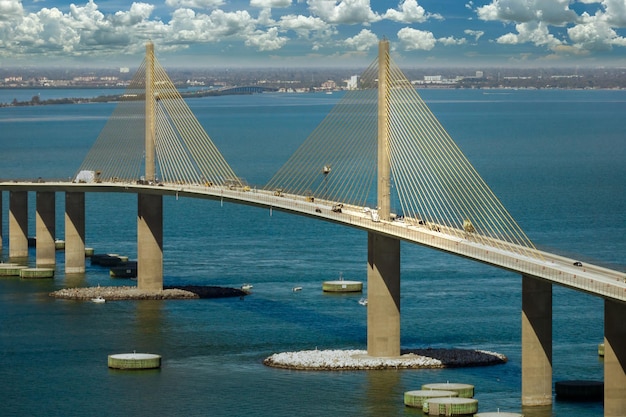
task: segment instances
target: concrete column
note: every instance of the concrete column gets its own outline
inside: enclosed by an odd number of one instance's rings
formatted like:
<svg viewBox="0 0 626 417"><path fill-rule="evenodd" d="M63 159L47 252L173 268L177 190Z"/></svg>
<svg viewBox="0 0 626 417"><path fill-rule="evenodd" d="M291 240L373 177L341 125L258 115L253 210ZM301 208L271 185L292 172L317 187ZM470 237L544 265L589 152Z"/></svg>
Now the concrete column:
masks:
<svg viewBox="0 0 626 417"><path fill-rule="evenodd" d="M10 191L9 212L9 258L24 258L28 257L28 193L25 191Z"/></svg>
<svg viewBox="0 0 626 417"><path fill-rule="evenodd" d="M56 264L55 231L56 214L55 205L55 192L47 192L38 191L36 194L36 266L52 266Z"/></svg>
<svg viewBox="0 0 626 417"><path fill-rule="evenodd" d="M85 196L83 192L65 192L65 272L69 274L76 273L85 273Z"/></svg>
<svg viewBox="0 0 626 417"><path fill-rule="evenodd" d="M522 406L539 406L552 404L552 284L534 277L522 276Z"/></svg>
<svg viewBox="0 0 626 417"><path fill-rule="evenodd" d="M151 41L146 44L145 69L145 179L148 181L153 181L156 179L155 156L155 140L156 136L155 119L155 104L154 81L154 46Z"/></svg>
<svg viewBox="0 0 626 417"><path fill-rule="evenodd" d="M137 286L139 290L156 291L163 290L163 201L161 195L140 194L138 196L138 214L137 237L138 266Z"/></svg>
<svg viewBox="0 0 626 417"><path fill-rule="evenodd" d="M384 39L379 42L378 69L378 105L377 122L378 126L377 141L377 206L380 219L385 220L390 220L390 188L391 184L390 177L391 173L390 169L389 148L389 83L388 83L390 63L389 52L389 41Z"/></svg>
<svg viewBox="0 0 626 417"><path fill-rule="evenodd" d="M626 322L624 319L626 316L626 304L617 301L605 300L604 304L604 322L605 329L604 346L605 350L604 361L604 417L615 417L626 416Z"/></svg>
<svg viewBox="0 0 626 417"><path fill-rule="evenodd" d="M0 253L2 252L3 242L3 215L3 209L2 211L3 205L3 193L0 189Z"/></svg>
<svg viewBox="0 0 626 417"><path fill-rule="evenodd" d="M368 237L368 264L367 287L368 295L367 322L367 345L368 355L379 357L396 357L400 355L400 240L369 232Z"/></svg>

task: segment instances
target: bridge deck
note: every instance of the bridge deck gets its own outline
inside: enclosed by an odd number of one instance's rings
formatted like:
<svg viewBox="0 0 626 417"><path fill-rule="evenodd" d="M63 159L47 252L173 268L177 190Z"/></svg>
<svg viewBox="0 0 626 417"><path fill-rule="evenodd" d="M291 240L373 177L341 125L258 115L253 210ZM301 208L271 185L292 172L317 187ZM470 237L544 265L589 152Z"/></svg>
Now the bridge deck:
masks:
<svg viewBox="0 0 626 417"><path fill-rule="evenodd" d="M409 223L402 221L373 221L371 214L365 207L343 205L341 212L332 211L335 202L321 200L309 201L303 196L289 195L283 194L279 195L263 190L213 186L168 184L150 185L126 183L19 182L0 182L0 190L25 191L98 192L118 192L154 194L228 201L230 202L274 209L311 217L381 234L437 249L525 275L536 277L571 288L609 299L626 302L626 273L590 264L575 266L576 260L541 251L522 247L516 248L506 243L492 239L493 245L475 241L471 235L463 236L447 232L444 228Z"/></svg>

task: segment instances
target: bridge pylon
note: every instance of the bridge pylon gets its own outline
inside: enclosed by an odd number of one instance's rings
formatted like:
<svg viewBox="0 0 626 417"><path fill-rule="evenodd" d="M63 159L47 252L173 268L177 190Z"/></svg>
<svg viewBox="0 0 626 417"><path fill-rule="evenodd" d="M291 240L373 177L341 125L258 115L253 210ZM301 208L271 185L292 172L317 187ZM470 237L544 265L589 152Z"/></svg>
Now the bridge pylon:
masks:
<svg viewBox="0 0 626 417"><path fill-rule="evenodd" d="M400 242L397 238L393 238L370 232L368 236L368 261L367 272L368 294L367 329L367 347L368 355L378 357L395 357L400 355ZM378 73L378 144L377 148L378 174L377 205L379 218L386 221L390 219L390 177L389 138L389 105L388 101L389 87L388 79L390 62L389 55L389 41L384 39L379 42Z"/></svg>
<svg viewBox="0 0 626 417"><path fill-rule="evenodd" d="M158 291L163 290L163 196L155 194L138 193L137 236L137 286L139 290ZM155 152L156 131L155 122L155 101L159 98L155 95L154 86L154 47L152 42L146 43L145 96L145 180L148 184L156 183Z"/></svg>

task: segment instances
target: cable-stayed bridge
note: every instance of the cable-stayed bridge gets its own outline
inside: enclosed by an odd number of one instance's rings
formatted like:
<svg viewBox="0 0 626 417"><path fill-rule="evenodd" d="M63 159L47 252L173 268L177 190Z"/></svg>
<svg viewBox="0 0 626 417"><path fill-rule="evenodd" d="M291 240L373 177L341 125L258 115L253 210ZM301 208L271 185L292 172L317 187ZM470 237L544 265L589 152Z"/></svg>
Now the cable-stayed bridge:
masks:
<svg viewBox="0 0 626 417"><path fill-rule="evenodd" d="M386 40L381 42L378 59L361 75L359 90L349 91L280 170L263 186L248 185L236 175L185 103L148 46L146 57L114 112L71 182L0 183L0 190L10 190L9 256L22 257L26 247L26 191L37 191L37 264L54 263L49 248L55 237L49 207L55 192L66 192L66 269L69 273L84 270L84 192L123 192L138 193L138 286L145 289L162 289L162 195L173 195L227 201L286 211L368 231L368 354L375 356L398 356L400 349L400 240L420 244L522 274L522 333L523 355L522 402L528 405L550 404L552 396L551 301L553 282L605 298L605 383L613 387L605 396L605 415L625 415L626 403L626 328L622 321L626 308L626 274L537 250L465 157L390 57Z"/></svg>

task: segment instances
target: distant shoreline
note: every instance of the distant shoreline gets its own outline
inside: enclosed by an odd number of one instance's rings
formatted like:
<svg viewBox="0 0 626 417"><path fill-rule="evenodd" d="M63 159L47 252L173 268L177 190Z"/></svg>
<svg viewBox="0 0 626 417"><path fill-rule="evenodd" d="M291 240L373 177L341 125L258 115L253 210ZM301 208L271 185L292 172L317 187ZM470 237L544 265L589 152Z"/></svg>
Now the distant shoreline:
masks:
<svg viewBox="0 0 626 417"><path fill-rule="evenodd" d="M90 98L83 98L71 97L51 99L41 99L37 96L33 96L32 100L26 101L19 101L15 100L10 103L0 103L0 107L25 107L47 105L74 104L99 103L106 103L122 101L123 93L122 94L106 95L102 95ZM218 90L199 90L192 92L178 92L184 98L197 98L211 96L238 95L250 95L255 93L247 92L233 92ZM73 87L70 89L80 89L84 90L89 89L102 89L97 87L79 88L81 87ZM62 90L70 88L52 87L46 87L46 88ZM35 88L22 88L19 87L11 89L35 90ZM4 87L1 89L8 89Z"/></svg>
<svg viewBox="0 0 626 417"><path fill-rule="evenodd" d="M122 101L123 94L115 94L113 95L101 95L96 97L88 98L67 97L63 98L47 99L42 100L35 96L29 101L19 101L15 100L9 103L0 103L0 108L11 107L26 107L48 105L73 104L104 103L112 103ZM430 90L434 89L459 90L503 90L507 91L526 90L552 90L575 91L621 91L626 90L626 87L608 87L602 88L598 87L576 88L548 87L472 87L453 85L415 85L416 90ZM214 96L239 95L245 95L262 94L253 92L236 92L228 90L198 90L191 92L179 92L182 98L198 98ZM58 90L67 90L71 89L82 90L118 89L118 87L46 87L43 89ZM0 87L0 90L41 90L41 88L29 87ZM346 90L334 90L331 92L340 92Z"/></svg>

